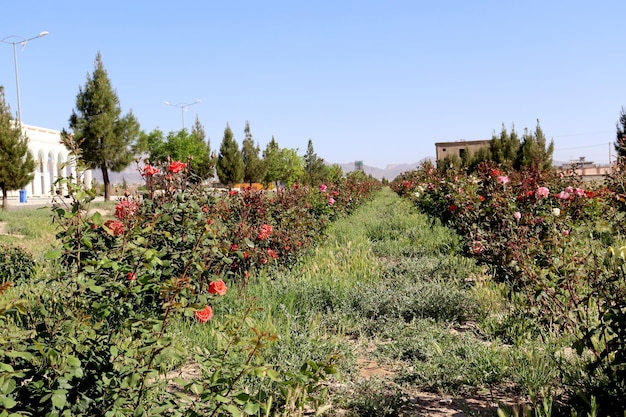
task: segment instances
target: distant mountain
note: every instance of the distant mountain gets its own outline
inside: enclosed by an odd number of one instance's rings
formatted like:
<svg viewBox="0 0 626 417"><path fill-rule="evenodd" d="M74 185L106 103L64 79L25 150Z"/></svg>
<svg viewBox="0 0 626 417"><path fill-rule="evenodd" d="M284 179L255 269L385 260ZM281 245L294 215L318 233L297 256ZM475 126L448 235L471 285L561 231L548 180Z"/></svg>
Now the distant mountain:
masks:
<svg viewBox="0 0 626 417"><path fill-rule="evenodd" d="M379 180L386 179L390 181L394 179L399 175L405 172L415 170L425 162L431 160L434 164L435 158L433 157L427 157L418 162L407 164L389 164L383 169L366 165L363 165L363 171L367 174ZM353 172L355 169L354 163L344 163L342 164L338 164L342 169L344 173Z"/></svg>
<svg viewBox="0 0 626 417"><path fill-rule="evenodd" d="M142 177L135 163L131 163L126 169L118 173L109 171L109 177L111 184L122 184L125 180L127 184L139 184L144 182ZM99 184L103 183L102 173L100 169L93 169L92 172L92 176Z"/></svg>

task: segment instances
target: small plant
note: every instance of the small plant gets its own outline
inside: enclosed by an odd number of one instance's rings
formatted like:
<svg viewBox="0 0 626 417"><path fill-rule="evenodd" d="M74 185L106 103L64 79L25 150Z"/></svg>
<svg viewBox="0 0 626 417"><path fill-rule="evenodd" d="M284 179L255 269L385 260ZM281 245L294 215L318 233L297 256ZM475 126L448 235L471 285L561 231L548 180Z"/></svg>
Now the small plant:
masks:
<svg viewBox="0 0 626 417"><path fill-rule="evenodd" d="M372 379L358 383L353 389L355 391L350 394L350 399L346 405L348 411L347 415L353 417L397 417L402 415L401 411L406 402L406 400L400 389L394 385L390 385L376 379Z"/></svg>
<svg viewBox="0 0 626 417"><path fill-rule="evenodd" d="M18 246L14 246L0 243L0 283L13 282L17 284L27 282L34 277L36 269L36 263L32 254L25 249Z"/></svg>

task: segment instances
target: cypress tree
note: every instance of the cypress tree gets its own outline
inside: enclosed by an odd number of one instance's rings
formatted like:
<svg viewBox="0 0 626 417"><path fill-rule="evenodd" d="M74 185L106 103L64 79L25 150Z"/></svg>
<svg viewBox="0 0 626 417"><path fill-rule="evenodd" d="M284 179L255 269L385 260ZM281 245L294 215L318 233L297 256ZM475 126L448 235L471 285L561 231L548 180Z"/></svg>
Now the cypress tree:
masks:
<svg viewBox="0 0 626 417"><path fill-rule="evenodd" d="M324 159L319 157L314 150L313 143L310 138L307 145L307 151L304 157L305 159L305 170L307 178L309 184L315 184L315 183L323 180L326 175L326 167L324 163Z"/></svg>
<svg viewBox="0 0 626 417"><path fill-rule="evenodd" d="M0 85L0 189L2 192L2 210L6 209L8 204L8 192L22 188L32 181L34 176L35 162L31 153L28 147L28 138L22 134L21 125L12 119L10 109L6 103L4 93L4 88Z"/></svg>
<svg viewBox="0 0 626 417"><path fill-rule="evenodd" d="M623 166L626 162L626 113L623 106L620 113L619 121L616 124L616 140L614 144L615 149L617 153L617 161L618 165Z"/></svg>
<svg viewBox="0 0 626 417"><path fill-rule="evenodd" d="M263 161L260 157L260 146L254 144L254 141L250 129L249 123L247 120L244 130L245 137L242 143L242 156L244 167L243 180L251 185L252 183L261 181L265 174L265 167Z"/></svg>
<svg viewBox="0 0 626 417"><path fill-rule="evenodd" d="M99 168L102 172L105 200L110 200L110 186L109 171L120 172L126 168L134 158L133 148L138 140L140 133L139 123L130 111L126 116L122 116L118 97L112 86L102 62L101 53L97 53L93 73L87 76L85 87L80 87L76 99L76 109L72 111L69 121L70 127L73 131L72 139L80 149L82 157L88 168L92 169ZM67 137L67 131L62 133Z"/></svg>
<svg viewBox="0 0 626 417"><path fill-rule="evenodd" d="M233 133L228 123L224 132L224 136L220 146L220 149L217 161L217 174L220 182L230 187L235 183L240 182L243 178L243 172L244 168L242 156L237 143L233 137Z"/></svg>

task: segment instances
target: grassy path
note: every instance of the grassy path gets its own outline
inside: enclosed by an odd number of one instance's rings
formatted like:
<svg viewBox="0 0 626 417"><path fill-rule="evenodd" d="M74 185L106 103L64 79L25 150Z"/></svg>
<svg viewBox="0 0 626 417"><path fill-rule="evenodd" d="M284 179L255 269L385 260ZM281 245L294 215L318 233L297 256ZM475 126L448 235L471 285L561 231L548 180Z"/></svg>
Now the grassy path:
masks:
<svg viewBox="0 0 626 417"><path fill-rule="evenodd" d="M525 354L494 339L488 334L500 317L504 304L498 288L488 282L473 261L460 255L461 240L448 229L435 224L386 188L353 215L332 225L327 242L291 271L270 274L249 290L264 300L264 307L275 324L282 339L271 350L272 362L292 367L304 358L324 361L331 357L337 359L343 378L332 386L334 409L329 415L371 416L420 415L493 415L497 402L514 403L520 395L541 387L551 378L548 361L535 370L522 369L528 362L546 359L538 349Z"/></svg>
<svg viewBox="0 0 626 417"><path fill-rule="evenodd" d="M266 270L245 291L258 299L261 307L257 319L262 327L278 335L280 339L268 347L262 360L287 373L299 368L307 360L335 364L341 373L328 386L333 407L323 415L331 416L439 416L494 415L498 401L518 403L522 397L535 403L544 389L555 385L553 354L559 347L524 338L523 322L512 321L506 314L506 303L500 289L484 276L482 269L461 254L461 241L454 233L423 215L389 189L385 187L370 201L349 217L333 223L323 244L288 270ZM0 236L0 242L24 244L38 256L54 243L54 226L50 223L48 210L0 216L6 235ZM205 330L184 320L173 327L174 338L185 348L201 347L210 348L215 342ZM236 313L242 302L232 290L216 309L216 314Z"/></svg>

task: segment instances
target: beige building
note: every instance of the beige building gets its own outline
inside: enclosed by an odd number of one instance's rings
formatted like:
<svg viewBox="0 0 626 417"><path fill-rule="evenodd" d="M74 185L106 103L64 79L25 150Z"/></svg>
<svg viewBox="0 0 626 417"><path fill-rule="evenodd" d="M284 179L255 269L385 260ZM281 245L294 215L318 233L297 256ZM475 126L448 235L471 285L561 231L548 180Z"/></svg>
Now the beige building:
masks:
<svg viewBox="0 0 626 417"><path fill-rule="evenodd" d="M476 140L468 141L460 140L462 141L450 142L441 142L435 143L436 151L436 160L440 161L449 156L455 155L461 158L468 152L472 154L476 152L480 148L487 146L489 146L490 140Z"/></svg>

